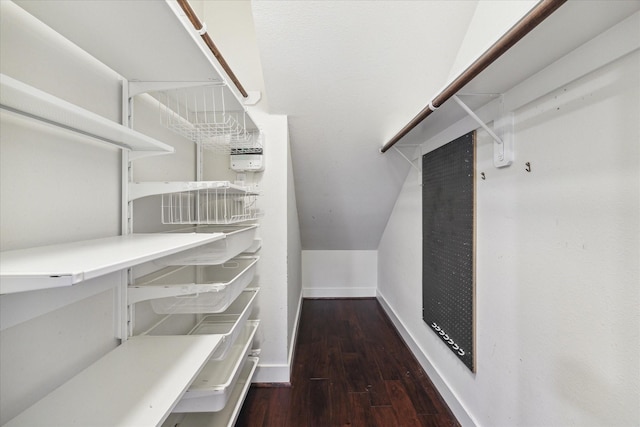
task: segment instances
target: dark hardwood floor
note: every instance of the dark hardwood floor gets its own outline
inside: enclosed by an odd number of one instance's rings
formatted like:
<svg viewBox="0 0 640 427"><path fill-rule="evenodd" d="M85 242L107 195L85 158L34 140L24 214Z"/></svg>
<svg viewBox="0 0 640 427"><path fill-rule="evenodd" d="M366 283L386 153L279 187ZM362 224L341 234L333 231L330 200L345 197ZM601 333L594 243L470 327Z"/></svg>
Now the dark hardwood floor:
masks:
<svg viewBox="0 0 640 427"><path fill-rule="evenodd" d="M298 334L291 383L291 387L251 387L235 427L300 427L313 426L324 427L335 426L372 427L415 426L434 427L459 425L423 370L398 334L376 299L322 299L318 300L304 300Z"/></svg>

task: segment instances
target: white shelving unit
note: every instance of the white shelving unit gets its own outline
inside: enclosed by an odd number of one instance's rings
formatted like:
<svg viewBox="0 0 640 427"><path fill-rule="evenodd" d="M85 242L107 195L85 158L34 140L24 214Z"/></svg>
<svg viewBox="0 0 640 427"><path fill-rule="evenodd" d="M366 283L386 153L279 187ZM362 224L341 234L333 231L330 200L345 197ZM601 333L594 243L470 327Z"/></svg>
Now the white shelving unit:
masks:
<svg viewBox="0 0 640 427"><path fill-rule="evenodd" d="M160 335L123 336L123 343L10 421L7 426L59 425L124 426L161 425L205 368L210 376L242 382L232 393L233 383L226 384L217 408L237 413L256 369L257 359L247 360L258 323L248 320L251 310L233 314L239 324L229 331L219 333L213 322L229 323L223 316L209 322L208 333ZM123 77L123 117L128 117L130 96L171 88L172 82L178 87L220 84L225 101L225 112L242 118L243 131L233 127L236 142L253 137L257 128L246 112L245 105L235 87L226 85L227 76L174 0L147 2L37 2L16 0L15 3ZM186 231L152 234L130 234L131 228L127 222L125 235L21 250L3 252L0 258L0 293L5 294L76 285L113 272L124 271L144 263L146 268L192 258L202 247L241 252L254 244L255 225L246 227L251 233L241 237L245 230ZM1 102L3 110L42 121L123 148L123 223L131 219L132 202L139 198L156 195L195 195L195 199L224 200L225 204L253 205L257 193L229 182L129 182L131 161L145 156L175 152L173 147L38 90L7 76L1 76ZM143 291L120 292L116 317L135 319L135 303L167 296L149 287ZM219 223L241 222L258 217L229 211L233 218ZM135 275L122 275L118 285L123 291ZM224 340L239 341L223 351L216 351ZM214 354L218 359L216 366L208 363ZM167 285L173 297L178 288ZM190 219L182 224L198 224ZM248 286L245 279L239 289Z"/></svg>
<svg viewBox="0 0 640 427"><path fill-rule="evenodd" d="M138 158L146 156L173 153L175 149L168 145L70 103L3 74L0 74L0 107L5 110L25 116L105 142L115 145L121 148L131 150L130 158Z"/></svg>
<svg viewBox="0 0 640 427"><path fill-rule="evenodd" d="M2 252L0 259L0 293L5 294L74 285L109 273L125 269L144 262L150 261L182 251L226 238L224 233L201 234L197 233L163 233L161 234L135 234L18 250Z"/></svg>
<svg viewBox="0 0 640 427"><path fill-rule="evenodd" d="M107 427L124 426L153 426L162 424L182 395L199 373L221 341L220 335L192 335L188 336L141 336L131 338L9 422L5 427L27 427L51 425L60 426L103 426Z"/></svg>
<svg viewBox="0 0 640 427"><path fill-rule="evenodd" d="M243 98L235 87L225 84L230 80L175 0L144 2L41 2L16 0L17 4L124 77L132 83L132 94L170 89L172 85L166 82L178 82L173 87L178 89L195 82L200 85L219 84L224 97L224 110L231 115L244 115L245 109ZM247 130L258 129L249 116L241 126ZM249 97L247 104L255 103L254 97ZM108 34L108 37L96 37L101 34ZM139 31L143 22L144 32Z"/></svg>
<svg viewBox="0 0 640 427"><path fill-rule="evenodd" d="M223 84L230 80L175 0L163 0L148 2L91 1L87 2L47 2L16 0L15 3L125 78L137 84L160 83L166 88L166 82ZM241 96L233 86L225 85L225 102L227 111L242 111L244 107ZM175 87L185 86L180 84Z"/></svg>

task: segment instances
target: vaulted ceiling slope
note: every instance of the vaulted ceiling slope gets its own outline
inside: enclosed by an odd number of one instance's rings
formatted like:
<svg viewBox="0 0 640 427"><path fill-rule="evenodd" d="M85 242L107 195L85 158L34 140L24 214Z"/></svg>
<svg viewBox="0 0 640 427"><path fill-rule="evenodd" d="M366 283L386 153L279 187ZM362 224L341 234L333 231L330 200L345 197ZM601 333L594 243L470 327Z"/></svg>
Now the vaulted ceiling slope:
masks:
<svg viewBox="0 0 640 427"><path fill-rule="evenodd" d="M419 111L444 84L449 76L477 5L476 1L253 1L252 10L270 113L288 115L296 194L303 250L376 250L410 165L396 153L380 154L377 150Z"/></svg>

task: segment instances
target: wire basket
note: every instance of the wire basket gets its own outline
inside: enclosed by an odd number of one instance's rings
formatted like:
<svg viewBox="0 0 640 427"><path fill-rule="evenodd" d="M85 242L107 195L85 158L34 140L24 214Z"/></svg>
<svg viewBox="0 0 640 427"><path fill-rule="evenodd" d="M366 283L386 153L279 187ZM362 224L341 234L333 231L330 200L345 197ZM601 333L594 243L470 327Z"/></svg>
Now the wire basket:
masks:
<svg viewBox="0 0 640 427"><path fill-rule="evenodd" d="M160 119L163 126L208 149L231 154L235 150L243 150L247 153L255 153L256 149L262 150L262 139L260 132L244 110L231 110L230 107L235 99L229 100L225 99L226 86L218 84L168 90L155 93L160 105Z"/></svg>
<svg viewBox="0 0 640 427"><path fill-rule="evenodd" d="M162 194L162 224L230 224L257 219L261 217L262 213L258 207L258 194L251 192L242 192L229 188L192 190L176 193Z"/></svg>

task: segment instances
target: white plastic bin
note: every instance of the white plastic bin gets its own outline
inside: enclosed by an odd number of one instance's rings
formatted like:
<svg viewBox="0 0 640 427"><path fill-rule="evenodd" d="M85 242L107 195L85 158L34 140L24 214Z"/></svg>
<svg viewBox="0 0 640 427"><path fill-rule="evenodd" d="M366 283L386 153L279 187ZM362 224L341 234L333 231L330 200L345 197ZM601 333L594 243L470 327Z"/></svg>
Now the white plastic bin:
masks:
<svg viewBox="0 0 640 427"><path fill-rule="evenodd" d="M226 263L218 265L177 266L164 268L158 271L140 278L129 288L129 299L131 303L147 300L151 300L151 304L154 311L159 314L190 313L218 313L226 310L229 306L251 282L255 274L255 270L258 257L243 257L234 259Z"/></svg>
<svg viewBox="0 0 640 427"><path fill-rule="evenodd" d="M259 325L259 321L248 321L242 331L240 336L225 359L218 361L209 361L204 367L185 393L174 409L174 412L216 412L222 410L229 400L245 363L248 359L248 355L257 329Z"/></svg>
<svg viewBox="0 0 640 427"><path fill-rule="evenodd" d="M248 249L253 245L258 225L256 224L248 225L212 225L191 227L174 231L176 232L193 233L225 233L225 238L221 240L189 250L183 251L173 255L159 259L155 262L160 265L208 265L224 263Z"/></svg>
<svg viewBox="0 0 640 427"><path fill-rule="evenodd" d="M168 315L150 329L142 334L155 336L160 335L205 334L215 334L223 336L223 340L211 357L211 360L220 360L225 358L240 335L253 309L259 289L245 289L224 312L218 314L206 315L197 321L196 316L188 314L176 314Z"/></svg>
<svg viewBox="0 0 640 427"><path fill-rule="evenodd" d="M211 427L230 427L234 426L240 413L242 406L251 384L252 379L258 363L259 359L254 357L249 357L243 368L239 378L226 406L221 411L215 412L211 412L191 413L183 415L174 415L178 417L182 416L179 422L179 427L200 427L204 426ZM162 425L165 427L174 427L177 423L169 421Z"/></svg>

